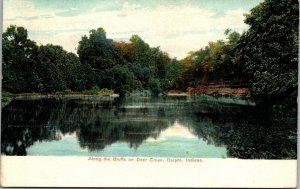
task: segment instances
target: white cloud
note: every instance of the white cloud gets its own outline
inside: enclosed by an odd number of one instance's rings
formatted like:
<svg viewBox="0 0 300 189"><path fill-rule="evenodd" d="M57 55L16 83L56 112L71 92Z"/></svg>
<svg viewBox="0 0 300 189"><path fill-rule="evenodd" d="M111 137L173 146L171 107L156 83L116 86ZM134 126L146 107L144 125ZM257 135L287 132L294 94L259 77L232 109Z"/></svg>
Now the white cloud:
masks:
<svg viewBox="0 0 300 189"><path fill-rule="evenodd" d="M131 4L128 2L124 2L122 9L124 11L133 11L141 7L140 5L136 4Z"/></svg>
<svg viewBox="0 0 300 189"><path fill-rule="evenodd" d="M225 17L224 19L228 21L230 25L239 26L245 25L243 23L244 17L244 13L247 13L242 9L238 9L236 10L230 10L225 13Z"/></svg>
<svg viewBox="0 0 300 189"><path fill-rule="evenodd" d="M7 0L3 2L3 14L4 24L6 24L5 19L13 19L23 17L29 17L38 16L49 15L54 16L54 15L57 10L49 8L45 10L41 10L37 9L36 8L31 0Z"/></svg>
<svg viewBox="0 0 300 189"><path fill-rule="evenodd" d="M81 35L82 36L86 33L82 32L61 32L63 33L58 33L53 35L49 37L46 37L42 35L35 36L33 40L37 41L39 45L39 43L44 45L52 43L50 44L53 44L63 46L65 50L76 53L77 49L78 43L81 39Z"/></svg>
<svg viewBox="0 0 300 189"><path fill-rule="evenodd" d="M50 9L44 10L37 10L30 1L19 1L23 3L19 3L12 4L7 1L4 5L4 19L9 19L17 17L40 16L39 19L27 20L22 18L18 18L14 21L10 21L4 20L4 29L10 24L17 24L25 27L30 31L62 31L52 35L35 35L31 38L41 43L50 43L62 45L67 50L74 52L82 35L87 34L90 29L102 27L106 30L108 37L115 38L129 38L133 34L138 34L148 43L152 46L160 46L162 50L166 51L172 56L176 56L181 59L190 51L199 49L207 44L208 41L213 41L224 37L223 33L227 27L239 30L247 27L243 22L245 10L241 9L227 11L222 17L216 15L211 10L190 6L171 6L161 5L154 8L144 8L137 4L132 4L125 2L121 10L97 12L97 7L92 11L77 16L67 17L60 17L55 15L57 10ZM45 14L53 16L48 18L41 18ZM79 31L87 31L85 32L77 32Z"/></svg>

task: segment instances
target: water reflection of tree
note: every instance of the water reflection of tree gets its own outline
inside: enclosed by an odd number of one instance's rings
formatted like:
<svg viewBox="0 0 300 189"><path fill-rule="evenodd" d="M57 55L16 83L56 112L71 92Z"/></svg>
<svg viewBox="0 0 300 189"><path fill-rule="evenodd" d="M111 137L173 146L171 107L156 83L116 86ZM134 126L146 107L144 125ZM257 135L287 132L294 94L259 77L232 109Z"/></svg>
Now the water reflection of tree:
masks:
<svg viewBox="0 0 300 189"><path fill-rule="evenodd" d="M2 110L3 114L2 121L2 141L1 152L8 155L26 155L26 148L30 146L37 141L42 141L59 140L62 134L71 134L76 132L81 147L85 147L92 151L104 149L106 146L118 141L128 143L132 148L136 148L145 140L150 137L156 138L162 130L166 129L171 124L169 120L164 118L164 108L153 108L149 112L146 107L140 107L127 109L123 100L116 99L96 100L87 99L85 100L71 99L67 100L47 99L41 99L39 100L18 100L13 102ZM116 116L115 111L121 112Z"/></svg>
<svg viewBox="0 0 300 189"><path fill-rule="evenodd" d="M252 106L241 106L226 104L221 104L215 109L205 106L205 104L193 110L195 117L184 124L190 125L191 131L209 144L213 144L217 146L226 146L228 155L230 157L249 159L287 159L296 158L297 138L297 116L296 107L280 106L271 108L263 106L258 107Z"/></svg>
<svg viewBox="0 0 300 189"><path fill-rule="evenodd" d="M136 148L145 141L149 137L157 138L161 131L168 127L168 121L162 121L156 120L158 121L145 122L147 121L120 122L115 121L109 122L97 122L93 125L83 125L77 134L78 136L79 143L81 147L87 147L90 151L100 150L104 149L107 145L110 145L118 141L123 142L129 143L130 147Z"/></svg>
<svg viewBox="0 0 300 189"><path fill-rule="evenodd" d="M168 120L160 116L161 112L161 108L155 109L150 112L145 113L145 107L129 108L131 109L126 108L124 99L115 98L113 102L104 103L103 101L69 101L58 111L52 114L52 120L55 120L57 125L59 126L59 130L63 133L69 133L76 132L80 146L84 148L88 148L89 151L95 151L104 149L108 145L110 145L116 142L127 142L132 148L136 148L148 138L151 137L156 138L162 130L166 129L170 124Z"/></svg>
<svg viewBox="0 0 300 189"><path fill-rule="evenodd" d="M30 146L37 141L43 141L60 140L62 135L76 133L79 145L91 151L101 150L116 142L125 142L132 148L138 148L144 141L150 137L156 138L164 130L175 122L176 120L189 128L195 135L213 145L226 147L229 157L254 159L259 158L275 159L288 158L296 158L297 130L297 111L296 107L279 106L270 108L250 106L241 102L239 106L237 102L224 98L220 99L210 98L191 99L187 98L169 98L165 100L134 97L136 98L122 99L100 98L60 99L20 100L13 101L2 109L2 125L1 152L8 155L26 155L26 148Z"/></svg>
<svg viewBox="0 0 300 189"><path fill-rule="evenodd" d="M37 101L32 100L28 101L12 101L9 106L2 109L1 144L1 153L9 155L26 155L26 148L32 145L35 141L50 140L59 140L60 138L56 131L56 128L52 126L48 123L51 112L54 107L55 109L55 104L45 101ZM47 109L43 108L47 105Z"/></svg>

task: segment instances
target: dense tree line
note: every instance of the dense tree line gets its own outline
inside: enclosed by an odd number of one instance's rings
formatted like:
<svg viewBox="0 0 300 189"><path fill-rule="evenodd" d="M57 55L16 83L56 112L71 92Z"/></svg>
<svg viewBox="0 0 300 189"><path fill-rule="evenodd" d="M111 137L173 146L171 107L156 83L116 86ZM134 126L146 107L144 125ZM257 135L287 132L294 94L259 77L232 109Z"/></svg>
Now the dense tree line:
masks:
<svg viewBox="0 0 300 189"><path fill-rule="evenodd" d="M243 68L243 72L245 76L251 83L250 90L252 97L266 101L280 100L289 97L297 97L298 79L298 56L299 34L299 2L296 0L265 0L265 1L252 9L250 14L246 15L245 23L246 23L250 26L249 30L244 33L238 43L236 54L238 60ZM295 98L293 102L297 102Z"/></svg>
<svg viewBox="0 0 300 189"><path fill-rule="evenodd" d="M208 46L204 47L199 50L194 52L190 52L188 56L181 60L183 66L182 81L185 85L183 85L184 89L185 87L198 85L205 84L210 82L219 81L238 80L242 80L241 69L237 63L233 52L240 38L240 34L234 31L228 29L224 32L227 36L227 41L219 40L215 42L209 42Z"/></svg>
<svg viewBox="0 0 300 189"><path fill-rule="evenodd" d="M31 92L35 92L48 93L66 90L68 89L78 91L82 90L87 88L90 75L91 67L88 65L81 64L77 56L73 53L65 51L62 47L50 44L39 46L33 41L28 38L27 30L24 27L10 26L3 35L3 90L14 93Z"/></svg>
<svg viewBox="0 0 300 189"><path fill-rule="evenodd" d="M170 89L179 89L184 90L188 87L219 81L240 81L245 84L249 85L251 96L255 99L271 100L297 96L298 80L298 67L299 5L297 0L266 0L252 9L246 16L245 23L250 26L248 30L241 34L229 29L225 31L227 39L209 42L207 46L197 51L190 52L188 56L179 61L171 58L158 47L150 47L139 35L133 35L128 42L121 42L108 39L103 28L90 31L88 36L83 36L79 42L77 53L79 55L65 51L62 47L50 44L38 46L34 41L28 39L27 31L24 27L10 26L3 34L3 90L14 93L31 92L51 93L66 90L79 91L86 90L111 89L122 96L136 90L150 90L154 96Z"/></svg>
<svg viewBox="0 0 300 189"><path fill-rule="evenodd" d="M238 80L249 86L251 97L256 100L267 102L274 102L291 99L294 104L296 101L298 86L298 61L299 27L299 4L297 0L266 0L252 9L246 16L245 23L249 25L249 29L242 34L228 30L224 31L227 36L227 41L220 40L215 42L210 42L206 47L191 53L185 58L181 62L184 67L182 76L183 88L216 81L233 81Z"/></svg>
<svg viewBox="0 0 300 189"><path fill-rule="evenodd" d="M59 91L70 90L77 91L108 88L113 90L118 94L123 95L134 90L151 90L153 95L157 95L175 85L180 72L179 61L172 59L158 48L151 47L138 36L133 34L129 42L116 42L106 38L106 34L103 28L89 31L89 36L83 36L79 44L77 52L79 56L66 51L60 46L50 44L38 46L36 43L28 38L27 30L23 27L11 26L3 33L3 90L14 93L29 92L35 92L50 93Z"/></svg>
<svg viewBox="0 0 300 189"><path fill-rule="evenodd" d="M123 95L134 90L151 90L154 95L157 95L161 92L171 87L176 82L175 75L170 76L170 72L174 72L174 69L179 69L177 60L172 60L169 56L158 48L151 47L137 35L133 35L128 42L119 42L107 39L104 29L100 28L96 30L91 30L89 36L83 36L79 43L78 52L79 58L82 64L87 64L91 66L92 70L91 74L93 79L91 82L92 86L96 86L100 88L109 88L122 95Z"/></svg>

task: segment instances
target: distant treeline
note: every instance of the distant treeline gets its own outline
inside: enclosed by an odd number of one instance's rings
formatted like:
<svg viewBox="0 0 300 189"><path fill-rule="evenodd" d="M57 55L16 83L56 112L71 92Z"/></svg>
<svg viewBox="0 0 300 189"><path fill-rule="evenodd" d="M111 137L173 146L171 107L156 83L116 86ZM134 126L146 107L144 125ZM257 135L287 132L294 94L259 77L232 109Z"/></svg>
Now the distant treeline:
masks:
<svg viewBox="0 0 300 189"><path fill-rule="evenodd" d="M60 46L50 44L38 46L34 41L28 39L28 34L25 28L11 25L3 34L3 80L2 85L4 91L15 93L30 92L51 93L68 90L77 91L89 90L110 89L121 95L137 90L150 90L154 96L171 89L184 90L188 87L210 82L229 81L240 81L249 85L251 96L256 99L272 100L277 99L284 99L297 96L298 80L298 43L299 5L297 0L266 0L252 9L246 16L245 23L249 25L249 30L240 34L228 28L225 32L227 39L211 42L205 47L195 52L191 52L182 60L171 58L158 47L150 47L139 35L133 35L128 42L121 42L108 39L103 28L90 31L88 36L82 36L77 49L77 55L66 51Z"/></svg>
<svg viewBox="0 0 300 189"><path fill-rule="evenodd" d="M129 42L116 42L107 38L104 29L100 28L90 31L88 36L83 36L78 47L78 55L66 51L60 46L50 44L38 46L34 41L28 39L26 29L22 27L10 26L3 35L3 89L11 93L32 92L51 93L59 91L70 90L76 91L89 90L96 90L105 88L112 89L117 93L123 95L134 90L151 90L154 95L173 87L180 75L180 63L176 59L172 59L158 48L152 48L137 35L133 35Z"/></svg>

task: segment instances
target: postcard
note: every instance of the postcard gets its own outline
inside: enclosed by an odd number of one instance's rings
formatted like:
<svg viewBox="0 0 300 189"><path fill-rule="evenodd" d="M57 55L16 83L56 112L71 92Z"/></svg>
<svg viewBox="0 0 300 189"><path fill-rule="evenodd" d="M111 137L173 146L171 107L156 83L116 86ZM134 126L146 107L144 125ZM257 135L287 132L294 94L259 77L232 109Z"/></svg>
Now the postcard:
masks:
<svg viewBox="0 0 300 189"><path fill-rule="evenodd" d="M3 0L2 46L1 121L1 186L8 187L178 187L294 188L297 184L297 149L299 4L297 0L160 0L18 0Z"/></svg>

